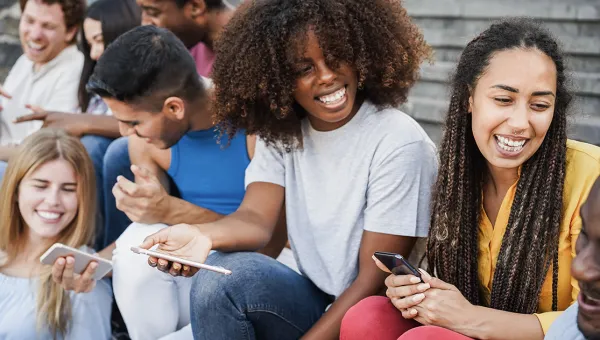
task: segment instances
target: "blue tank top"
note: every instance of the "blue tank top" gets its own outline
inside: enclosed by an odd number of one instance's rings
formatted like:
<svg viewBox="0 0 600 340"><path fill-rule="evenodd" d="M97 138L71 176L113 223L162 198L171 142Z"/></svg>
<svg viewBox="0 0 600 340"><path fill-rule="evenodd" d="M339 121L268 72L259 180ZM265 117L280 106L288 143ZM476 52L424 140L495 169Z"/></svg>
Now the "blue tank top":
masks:
<svg viewBox="0 0 600 340"><path fill-rule="evenodd" d="M219 145L218 140L219 133L213 129L189 132L176 144L171 149L171 163L167 173L171 176L179 191L182 199L196 205L224 215L230 214L237 210L243 199L245 192L244 182L246 169L250 162L247 149L247 143L245 131L239 131L234 137L228 147L224 147L227 143L227 138L223 137Z"/></svg>

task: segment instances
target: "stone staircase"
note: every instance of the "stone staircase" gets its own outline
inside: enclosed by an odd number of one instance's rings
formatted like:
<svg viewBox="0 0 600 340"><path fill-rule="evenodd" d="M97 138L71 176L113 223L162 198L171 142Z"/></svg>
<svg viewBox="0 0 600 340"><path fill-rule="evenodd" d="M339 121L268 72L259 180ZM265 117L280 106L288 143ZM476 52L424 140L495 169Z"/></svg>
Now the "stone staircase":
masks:
<svg viewBox="0 0 600 340"><path fill-rule="evenodd" d="M18 23L20 15L20 9L17 0L0 0L0 84L2 84L12 66L16 61L22 52L20 45L18 34Z"/></svg>
<svg viewBox="0 0 600 340"><path fill-rule="evenodd" d="M448 79L466 43L476 36L495 20L508 16L527 16L542 20L546 25L561 41L569 57L569 63L577 96L569 137L600 145L600 0L531 0L527 1L511 0L500 1L484 0L405 0L404 5L415 21L422 29L426 39L435 51L435 64L422 66L421 79L412 90L405 111L417 119L436 142L440 140L442 132L441 126L448 106Z"/></svg>

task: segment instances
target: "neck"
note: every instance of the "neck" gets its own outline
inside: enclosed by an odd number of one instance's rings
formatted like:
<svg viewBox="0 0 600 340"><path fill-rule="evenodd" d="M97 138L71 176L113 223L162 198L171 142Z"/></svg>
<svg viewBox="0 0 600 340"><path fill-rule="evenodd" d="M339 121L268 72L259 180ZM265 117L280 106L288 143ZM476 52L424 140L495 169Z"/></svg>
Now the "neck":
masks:
<svg viewBox="0 0 600 340"><path fill-rule="evenodd" d="M214 51L214 43L217 39L223 28L229 21L233 15L234 11L230 8L226 8L221 10L214 12L211 16L208 22L208 32L205 43L210 49Z"/></svg>
<svg viewBox="0 0 600 340"><path fill-rule="evenodd" d="M208 98L209 98L209 94L205 94L205 98L201 99L191 105L190 106L191 115L190 122L190 131L194 131L205 130L210 128L214 126L213 119L213 110L211 102Z"/></svg>
<svg viewBox="0 0 600 340"><path fill-rule="evenodd" d="M519 176L518 172L518 168L513 168L509 169L496 167L488 163L488 175L486 181L486 186L494 191L493 193L498 194L505 194L512 185L518 180Z"/></svg>

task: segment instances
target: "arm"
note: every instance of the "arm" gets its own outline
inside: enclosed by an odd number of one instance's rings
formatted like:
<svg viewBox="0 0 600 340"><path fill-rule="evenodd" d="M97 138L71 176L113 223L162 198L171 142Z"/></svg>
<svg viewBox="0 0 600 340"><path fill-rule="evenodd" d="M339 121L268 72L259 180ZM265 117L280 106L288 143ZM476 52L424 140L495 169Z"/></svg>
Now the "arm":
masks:
<svg viewBox="0 0 600 340"><path fill-rule="evenodd" d="M16 153L17 147L15 146L0 146L0 161L3 161L8 162L9 158Z"/></svg>
<svg viewBox="0 0 600 340"><path fill-rule="evenodd" d="M461 330L460 333L475 338L484 340L488 339L509 340L519 340L544 339L544 333L538 319L535 315L526 315L502 311L474 305L472 315L474 323L470 330Z"/></svg>
<svg viewBox="0 0 600 340"><path fill-rule="evenodd" d="M385 287L384 282L386 274L378 269L373 262L372 257L375 251L383 251L397 253L402 255L408 257L416 240L415 238L364 231L359 254L359 272L357 278L347 290L336 300L328 311L324 315L310 330L304 337L304 339L338 339L340 326L343 317L350 308L361 300L369 296L380 294Z"/></svg>
<svg viewBox="0 0 600 340"><path fill-rule="evenodd" d="M119 138L121 135L119 130L118 121L114 117L105 115L79 114L78 117L82 122L82 134L97 135L112 138Z"/></svg>

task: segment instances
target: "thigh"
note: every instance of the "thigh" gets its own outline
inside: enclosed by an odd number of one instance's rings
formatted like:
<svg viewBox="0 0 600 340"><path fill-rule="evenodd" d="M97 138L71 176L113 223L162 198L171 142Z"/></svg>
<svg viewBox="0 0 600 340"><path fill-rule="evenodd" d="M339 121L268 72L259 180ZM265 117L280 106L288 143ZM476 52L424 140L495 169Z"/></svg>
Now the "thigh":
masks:
<svg viewBox="0 0 600 340"><path fill-rule="evenodd" d="M180 297L178 293L178 286L171 275L161 272L147 264L147 256L134 254L129 247L139 245L145 237L165 227L163 224L149 225L134 223L126 229L116 242L117 246L113 255L113 286L115 298L132 339L157 339L177 331L180 327Z"/></svg>
<svg viewBox="0 0 600 340"><path fill-rule="evenodd" d="M404 319L400 311L398 311L387 297L379 296L373 296L364 299L349 309L343 318L340 331L340 340L356 340L367 339L390 340L395 340L400 336L411 329L420 325L417 321Z"/></svg>
<svg viewBox="0 0 600 340"><path fill-rule="evenodd" d="M94 135L84 135L80 140L84 146L93 162L95 168L97 172L101 172L103 167L103 160L109 146L113 141L113 139L106 137Z"/></svg>
<svg viewBox="0 0 600 340"><path fill-rule="evenodd" d="M224 267L232 271L232 275L228 276L201 270L194 279L191 295L191 303L192 323L195 339L297 339L310 329L322 315L333 298L319 290L309 279L300 275L288 267L269 257L256 253L216 253L209 256L206 263Z"/></svg>
<svg viewBox="0 0 600 340"><path fill-rule="evenodd" d="M118 176L123 176L132 181L134 177L130 169L130 160L128 152L128 141L127 137L121 137L110 144L104 157L104 166L103 171L104 175L102 184L104 192L108 193L104 197L104 245L107 246L116 240L132 221L121 211L116 208L116 202L111 190L115 184Z"/></svg>
<svg viewBox="0 0 600 340"><path fill-rule="evenodd" d="M461 334L441 327L435 326L421 326L408 331L405 334L398 338L398 340L435 340L439 339L450 340L472 340L472 338L466 336Z"/></svg>

